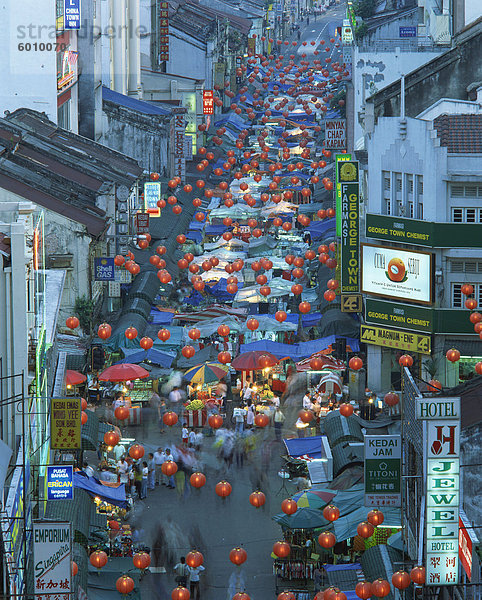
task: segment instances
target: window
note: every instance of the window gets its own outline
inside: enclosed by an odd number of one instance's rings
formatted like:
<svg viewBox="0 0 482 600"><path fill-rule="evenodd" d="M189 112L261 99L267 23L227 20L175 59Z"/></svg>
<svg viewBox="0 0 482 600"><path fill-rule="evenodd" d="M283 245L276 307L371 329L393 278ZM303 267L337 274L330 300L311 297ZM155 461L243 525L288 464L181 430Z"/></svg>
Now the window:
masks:
<svg viewBox="0 0 482 600"><path fill-rule="evenodd" d="M409 202L408 205L408 217L410 218L414 218L414 206L413 202Z"/></svg>
<svg viewBox="0 0 482 600"><path fill-rule="evenodd" d="M391 215L391 200L389 199L385 199L385 215Z"/></svg>
<svg viewBox="0 0 482 600"><path fill-rule="evenodd" d="M407 182L408 180L408 193L413 195L414 187L413 175L408 175Z"/></svg>
<svg viewBox="0 0 482 600"><path fill-rule="evenodd" d="M419 202L418 207L418 213L417 218L421 220L423 220L423 203Z"/></svg>
<svg viewBox="0 0 482 600"><path fill-rule="evenodd" d="M402 191L402 176L400 173L396 173L395 175L396 185L396 192L399 193Z"/></svg>
<svg viewBox="0 0 482 600"><path fill-rule="evenodd" d="M458 198L462 197L481 198L482 196L482 185L472 184L451 184L450 189L450 196Z"/></svg>
<svg viewBox="0 0 482 600"><path fill-rule="evenodd" d="M383 189L385 192L389 192L391 188L390 173L391 172L384 171L382 172L383 176Z"/></svg>
<svg viewBox="0 0 482 600"><path fill-rule="evenodd" d="M462 261L454 260L450 262L450 272L455 273L482 273L482 261Z"/></svg>
<svg viewBox="0 0 482 600"><path fill-rule="evenodd" d="M469 207L465 208L460 207L456 207L451 209L452 222L457 223L482 223L482 208Z"/></svg>
<svg viewBox="0 0 482 600"><path fill-rule="evenodd" d="M61 105L58 109L58 126L63 129L70 130L70 99Z"/></svg>
<svg viewBox="0 0 482 600"><path fill-rule="evenodd" d="M423 196L423 176L419 175L418 177L417 175L417 191L419 196Z"/></svg>
<svg viewBox="0 0 482 600"><path fill-rule="evenodd" d="M465 308L464 304L467 297L461 292L461 288L464 283L452 283L452 308ZM474 297L479 303L482 296L482 284L476 284L472 283L474 290L474 295L469 297Z"/></svg>

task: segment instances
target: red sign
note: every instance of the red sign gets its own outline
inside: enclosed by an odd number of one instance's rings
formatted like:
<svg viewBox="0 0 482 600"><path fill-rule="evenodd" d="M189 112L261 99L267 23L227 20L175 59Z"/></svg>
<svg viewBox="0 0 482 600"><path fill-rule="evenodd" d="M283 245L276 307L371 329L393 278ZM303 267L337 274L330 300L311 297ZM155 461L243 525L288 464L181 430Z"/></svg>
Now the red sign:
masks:
<svg viewBox="0 0 482 600"><path fill-rule="evenodd" d="M169 61L169 12L168 10L169 6L167 1L160 2L159 21L159 61Z"/></svg>
<svg viewBox="0 0 482 600"><path fill-rule="evenodd" d="M465 524L460 515L459 516L459 559L466 573L469 580L471 580L472 568L472 555L473 549L472 541L466 528L467 525Z"/></svg>
<svg viewBox="0 0 482 600"><path fill-rule="evenodd" d="M203 93L203 114L207 115L211 115L214 114L214 95L213 90L204 90Z"/></svg>
<svg viewBox="0 0 482 600"><path fill-rule="evenodd" d="M149 233L149 213L138 213L134 216L135 222L135 227L138 234L144 234Z"/></svg>

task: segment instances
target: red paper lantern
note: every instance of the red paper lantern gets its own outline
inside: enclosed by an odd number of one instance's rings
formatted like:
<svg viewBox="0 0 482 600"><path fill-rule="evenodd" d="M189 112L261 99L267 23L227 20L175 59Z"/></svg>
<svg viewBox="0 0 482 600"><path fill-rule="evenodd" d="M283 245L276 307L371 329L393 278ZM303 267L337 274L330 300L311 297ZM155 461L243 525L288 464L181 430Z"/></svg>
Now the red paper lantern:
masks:
<svg viewBox="0 0 482 600"><path fill-rule="evenodd" d="M473 298L468 298L465 302L465 307L470 310L474 310L477 306L477 300Z"/></svg>
<svg viewBox="0 0 482 600"><path fill-rule="evenodd" d="M125 337L130 340L132 340L136 338L138 334L136 328L131 326L132 327L128 327L125 331Z"/></svg>
<svg viewBox="0 0 482 600"><path fill-rule="evenodd" d="M107 522L109 527L112 531L119 531L120 529L120 525L118 521L114 520L111 520Z"/></svg>
<svg viewBox="0 0 482 600"><path fill-rule="evenodd" d="M324 593L323 600L334 600L335 596L340 592L339 588L335 586L331 586L325 590Z"/></svg>
<svg viewBox="0 0 482 600"><path fill-rule="evenodd" d="M227 497L231 494L232 490L232 488L231 484L226 481L222 481L218 483L217 483L215 487L215 491L218 496L222 498L226 498Z"/></svg>
<svg viewBox="0 0 482 600"><path fill-rule="evenodd" d="M140 341L140 346L145 350L149 350L153 345L153 340L149 337L142 337Z"/></svg>
<svg viewBox="0 0 482 600"><path fill-rule="evenodd" d="M292 592L288 591L284 591L277 596L277 600L296 600L296 596Z"/></svg>
<svg viewBox="0 0 482 600"><path fill-rule="evenodd" d="M86 400L83 398L81 398L81 410L86 410L88 405Z"/></svg>
<svg viewBox="0 0 482 600"><path fill-rule="evenodd" d="M335 535L331 532L322 532L318 537L318 542L320 546L326 549L332 548L335 544L336 543L336 539Z"/></svg>
<svg viewBox="0 0 482 600"><path fill-rule="evenodd" d="M130 413L129 407L125 406L119 406L115 409L114 413L115 417L119 420L124 420L128 418Z"/></svg>
<svg viewBox="0 0 482 600"><path fill-rule="evenodd" d="M425 567L421 566L417 566L412 569L410 573L410 577L413 582L418 585L422 585L425 584L426 578L426 572Z"/></svg>
<svg viewBox="0 0 482 600"><path fill-rule="evenodd" d="M469 318L470 320L474 325L482 321L482 314L478 312L474 312L470 314Z"/></svg>
<svg viewBox="0 0 482 600"><path fill-rule="evenodd" d="M162 255L163 255L167 252L167 248L165 246L161 245L158 245L156 249L157 254Z"/></svg>
<svg viewBox="0 0 482 600"><path fill-rule="evenodd" d="M355 592L357 596L363 600L368 600L372 595L372 587L370 582L366 581L362 581L357 584L355 588Z"/></svg>
<svg viewBox="0 0 482 600"><path fill-rule="evenodd" d="M98 569L100 569L104 567L107 563L108 559L107 554L103 551L97 550L90 554L89 559L90 562L92 566Z"/></svg>
<svg viewBox="0 0 482 600"><path fill-rule="evenodd" d="M240 565L244 563L247 559L247 552L242 548L238 547L233 549L232 549L229 554L229 558L232 563L239 566Z"/></svg>
<svg viewBox="0 0 482 600"><path fill-rule="evenodd" d="M206 482L206 476L202 473L198 472L194 472L190 477L190 482L191 486L197 489L198 489L204 486Z"/></svg>
<svg viewBox="0 0 482 600"><path fill-rule="evenodd" d="M412 356L407 354L403 354L399 359L399 364L402 366L406 367L410 367L412 366L414 361L413 360Z"/></svg>
<svg viewBox="0 0 482 600"><path fill-rule="evenodd" d="M335 300L336 296L336 294L333 290L329 289L331 290L326 290L324 293L324 298L327 302L331 302Z"/></svg>
<svg viewBox="0 0 482 600"><path fill-rule="evenodd" d="M429 382L428 387L429 391L433 392L434 390L438 390L438 391L442 390L442 386L441 382L435 379L431 379Z"/></svg>
<svg viewBox="0 0 482 600"><path fill-rule="evenodd" d="M299 411L298 416L301 421L305 423L309 423L314 419L314 415L312 411L307 409L303 409Z"/></svg>
<svg viewBox="0 0 482 600"><path fill-rule="evenodd" d="M305 314L311 311L311 304L308 302L306 301L304 301L299 304L299 309L300 313Z"/></svg>
<svg viewBox="0 0 482 600"><path fill-rule="evenodd" d="M222 337L226 337L229 335L230 331L230 330L229 326L225 325L220 325L217 330L218 334Z"/></svg>
<svg viewBox="0 0 482 600"><path fill-rule="evenodd" d="M190 598L190 593L188 589L184 587L180 586L178 586L172 591L171 596L172 600L189 600Z"/></svg>
<svg viewBox="0 0 482 600"><path fill-rule="evenodd" d="M86 424L88 420L88 416L86 412L85 411L81 411L81 423L82 425Z"/></svg>
<svg viewBox="0 0 482 600"><path fill-rule="evenodd" d="M124 265L125 261L125 258L121 255L116 255L114 259L114 263L116 266L120 266Z"/></svg>
<svg viewBox="0 0 482 600"><path fill-rule="evenodd" d="M254 318L251 318L247 320L246 325L249 330L253 331L259 328L259 324L258 320Z"/></svg>
<svg viewBox="0 0 482 600"><path fill-rule="evenodd" d="M97 333L98 337L104 340L107 339L111 336L112 330L111 326L110 325L106 323L101 323L103 324L99 325Z"/></svg>
<svg viewBox="0 0 482 600"><path fill-rule="evenodd" d="M463 284L461 287L461 291L463 295L469 296L473 294L474 293L474 289L472 285L468 284Z"/></svg>
<svg viewBox="0 0 482 600"><path fill-rule="evenodd" d="M174 412L172 411L168 411L170 412L166 412L163 416L163 423L166 425L170 427L174 425L178 422L178 415Z"/></svg>
<svg viewBox="0 0 482 600"><path fill-rule="evenodd" d="M183 347L181 351L182 355L186 358L191 358L194 356L195 352L195 348L189 345L187 345Z"/></svg>
<svg viewBox="0 0 482 600"><path fill-rule="evenodd" d="M251 600L250 596L244 592L238 592L232 598L232 600Z"/></svg>
<svg viewBox="0 0 482 600"><path fill-rule="evenodd" d="M475 370L477 374L482 375L482 361L480 361L475 364Z"/></svg>
<svg viewBox="0 0 482 600"><path fill-rule="evenodd" d="M450 362L454 363L460 360L460 353L457 349L453 348L446 352L446 357Z"/></svg>
<svg viewBox="0 0 482 600"><path fill-rule="evenodd" d="M277 541L273 546L273 553L280 558L285 558L290 554L291 548L290 544L286 542L282 541Z"/></svg>
<svg viewBox="0 0 482 600"><path fill-rule="evenodd" d="M226 351L221 351L223 352L218 353L218 361L223 364L227 364L231 362L231 355L230 353Z"/></svg>
<svg viewBox="0 0 482 600"><path fill-rule="evenodd" d="M257 415L256 416L254 420L255 425L258 427L262 428L266 427L269 423L269 417L266 415L262 413Z"/></svg>
<svg viewBox="0 0 482 600"><path fill-rule="evenodd" d="M345 417L350 417L353 413L353 406L349 403L344 403L340 405L339 410L340 414Z"/></svg>
<svg viewBox="0 0 482 600"><path fill-rule="evenodd" d="M403 571L396 571L392 576L392 583L394 587L401 590L406 588L410 585L411 581L410 576L407 572Z"/></svg>
<svg viewBox="0 0 482 600"><path fill-rule="evenodd" d="M188 333L189 338L193 339L191 340L196 340L200 338L201 334L200 330L196 328L191 328Z"/></svg>
<svg viewBox="0 0 482 600"><path fill-rule="evenodd" d="M377 596L375 597L381 598L385 597L389 594L391 590L389 582L386 580L379 578L372 582L372 595Z"/></svg>
<svg viewBox="0 0 482 600"><path fill-rule="evenodd" d="M368 513L367 517L367 521L370 523L375 527L376 527L382 524L384 520L384 517L383 512L377 509L373 509Z"/></svg>
<svg viewBox="0 0 482 600"><path fill-rule="evenodd" d="M161 469L162 473L168 477L172 476L178 471L178 467L176 463L175 462L171 460L167 460L161 465Z"/></svg>
<svg viewBox="0 0 482 600"><path fill-rule="evenodd" d="M340 511L339 508L334 505L331 504L326 506L323 510L323 515L325 519L332 522L338 519L340 515Z"/></svg>
<svg viewBox="0 0 482 600"><path fill-rule="evenodd" d="M143 457L145 453L144 447L142 445L135 443L137 444L135 444L129 448L129 456L134 459L137 460Z"/></svg>
<svg viewBox="0 0 482 600"><path fill-rule="evenodd" d="M260 491L255 491L250 494L249 499L250 504L256 508L258 508L264 505L266 501L266 498L264 493Z"/></svg>
<svg viewBox="0 0 482 600"><path fill-rule="evenodd" d="M357 527L357 532L359 536L365 539L366 539L372 536L374 532L374 528L372 524L370 522L366 521L365 522L361 522Z"/></svg>
<svg viewBox="0 0 482 600"><path fill-rule="evenodd" d="M349 368L353 370L360 370L363 366L363 362L361 358L357 356L353 357L349 360Z"/></svg>
<svg viewBox="0 0 482 600"><path fill-rule="evenodd" d="M76 562L75 561L71 561L71 568L72 576L74 577L77 575L78 571L78 566Z"/></svg>
<svg viewBox="0 0 482 600"><path fill-rule="evenodd" d="M288 499L283 500L281 504L281 508L284 513L288 515L292 515L293 514L297 511L298 507L296 501L291 498L286 498Z"/></svg>
<svg viewBox="0 0 482 600"><path fill-rule="evenodd" d="M398 394L394 392L388 392L384 397L384 402L388 405L386 406L392 407L398 404L400 399L399 398Z"/></svg>
<svg viewBox="0 0 482 600"><path fill-rule="evenodd" d="M142 571L148 568L151 562L151 558L149 554L145 552L138 552L140 553L136 553L133 557L133 563L135 567Z"/></svg>
<svg viewBox="0 0 482 600"><path fill-rule="evenodd" d="M109 431L104 434L104 442L107 446L112 447L116 445L117 445L120 440L120 436L119 435L116 431L112 430L113 431Z"/></svg>
<svg viewBox="0 0 482 600"><path fill-rule="evenodd" d="M218 414L214 414L209 417L208 422L209 426L213 429L217 429L221 427L223 424L223 418Z"/></svg>
<svg viewBox="0 0 482 600"><path fill-rule="evenodd" d="M66 326L72 330L78 327L80 323L79 319L75 316L71 316L66 319Z"/></svg>
<svg viewBox="0 0 482 600"><path fill-rule="evenodd" d="M285 321L287 317L287 313L284 311L280 310L275 313L275 319L279 322L283 322Z"/></svg>
<svg viewBox="0 0 482 600"><path fill-rule="evenodd" d="M186 556L186 564L192 568L196 568L203 564L204 558L201 552L194 550L189 552Z"/></svg>

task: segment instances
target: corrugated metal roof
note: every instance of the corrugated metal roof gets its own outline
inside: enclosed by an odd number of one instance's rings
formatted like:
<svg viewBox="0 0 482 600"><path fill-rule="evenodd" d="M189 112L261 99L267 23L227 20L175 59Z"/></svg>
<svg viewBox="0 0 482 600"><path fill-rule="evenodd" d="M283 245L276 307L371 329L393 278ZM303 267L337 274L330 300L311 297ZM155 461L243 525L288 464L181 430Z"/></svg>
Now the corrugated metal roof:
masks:
<svg viewBox="0 0 482 600"><path fill-rule="evenodd" d="M363 465L364 455L363 457L364 452L363 447L351 447L348 443L339 443L331 448L333 459L333 474L335 478L342 473L347 467L359 465Z"/></svg>
<svg viewBox="0 0 482 600"><path fill-rule="evenodd" d="M163 107L154 105L148 102L131 97L125 95L112 90L104 86L102 88L102 99L105 101L111 102L137 112L147 115L153 115L166 116L170 115L171 111Z"/></svg>
<svg viewBox="0 0 482 600"><path fill-rule="evenodd" d="M82 450L89 450L96 451L98 447L98 440L99 420L97 415L92 411L86 410L88 417L87 421L82 427L81 432L82 446Z"/></svg>
<svg viewBox="0 0 482 600"><path fill-rule="evenodd" d="M48 502L46 509L46 518L55 520L72 522L74 533L74 540L82 545L86 546L89 535L89 527L92 501L88 493L84 490L75 487L74 496L73 500L58 500L54 502Z"/></svg>
<svg viewBox="0 0 482 600"><path fill-rule="evenodd" d="M336 445L345 442L361 442L364 438L360 425L355 418L342 416L338 411L332 411L324 418L323 423L326 434L332 451Z"/></svg>
<svg viewBox="0 0 482 600"><path fill-rule="evenodd" d="M379 544L365 550L360 560L364 574L367 580L372 581L378 578L387 579L390 583L393 573L401 568L401 563L403 559L403 554L392 547L385 544ZM394 600L395 597L392 591L385 598L388 600Z"/></svg>

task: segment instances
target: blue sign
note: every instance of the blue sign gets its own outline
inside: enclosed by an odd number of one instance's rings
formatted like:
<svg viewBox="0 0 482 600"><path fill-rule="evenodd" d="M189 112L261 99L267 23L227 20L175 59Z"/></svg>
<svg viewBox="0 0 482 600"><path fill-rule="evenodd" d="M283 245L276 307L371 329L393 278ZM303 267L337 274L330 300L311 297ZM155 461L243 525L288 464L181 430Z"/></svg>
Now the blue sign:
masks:
<svg viewBox="0 0 482 600"><path fill-rule="evenodd" d="M146 212L151 213L155 212L159 212L159 208L157 203L160 199L161 195L161 184L158 182L145 182L144 185L144 201Z"/></svg>
<svg viewBox="0 0 482 600"><path fill-rule="evenodd" d="M114 258L102 257L95 257L94 260L94 279L97 281L115 281L115 269Z"/></svg>
<svg viewBox="0 0 482 600"><path fill-rule="evenodd" d="M55 465L51 466L47 466L47 500L73 499L73 466L58 466Z"/></svg>
<svg viewBox="0 0 482 600"><path fill-rule="evenodd" d="M415 26L402 26L400 27L399 28L399 37L402 38L417 37L417 27Z"/></svg>
<svg viewBox="0 0 482 600"><path fill-rule="evenodd" d="M73 30L79 30L81 22L81 0L64 0L64 29Z"/></svg>

